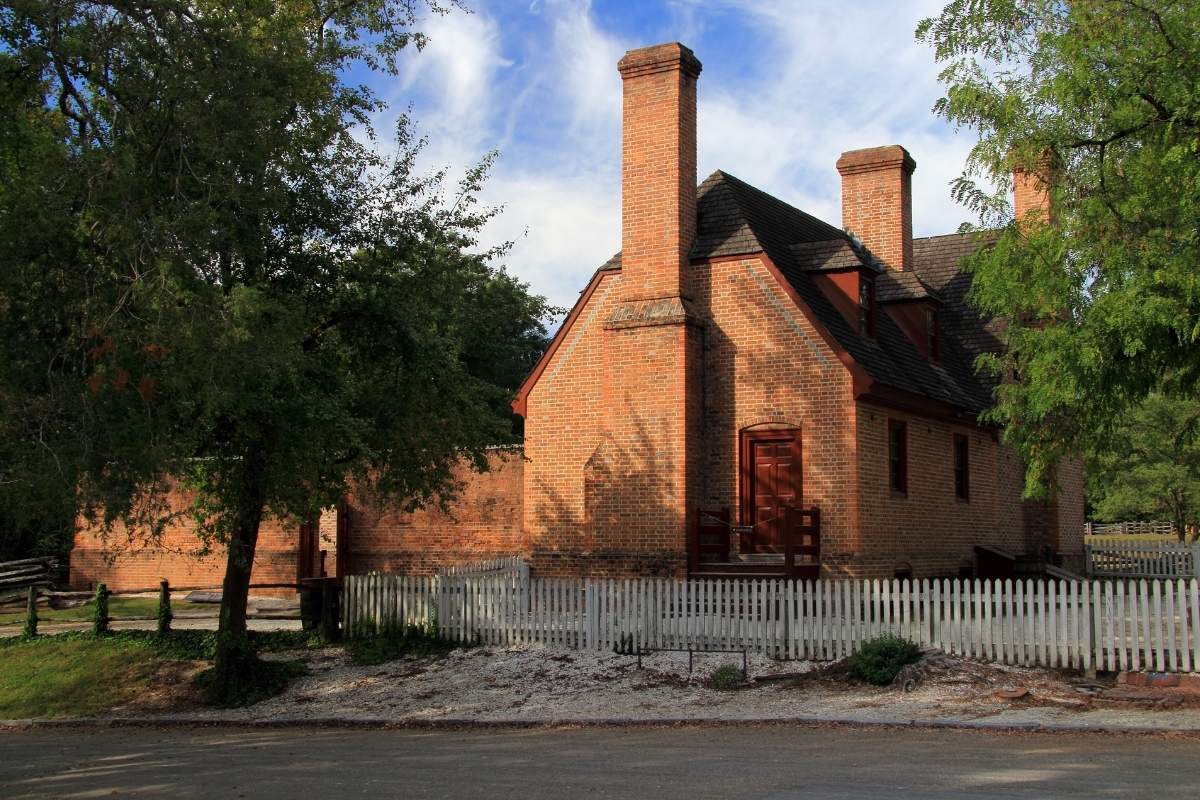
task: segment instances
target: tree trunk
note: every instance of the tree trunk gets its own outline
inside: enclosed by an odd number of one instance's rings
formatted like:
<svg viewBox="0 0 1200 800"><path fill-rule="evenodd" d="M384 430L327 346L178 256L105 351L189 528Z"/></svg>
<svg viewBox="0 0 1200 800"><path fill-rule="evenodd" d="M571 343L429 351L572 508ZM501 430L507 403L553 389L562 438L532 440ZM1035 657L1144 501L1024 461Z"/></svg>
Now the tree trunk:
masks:
<svg viewBox="0 0 1200 800"><path fill-rule="evenodd" d="M222 595L214 668L209 690L210 696L217 701L238 697L245 681L252 679L256 657L248 641L246 619L248 594L256 545L265 502L265 466L260 452L255 449L246 455L234 526L230 538Z"/></svg>

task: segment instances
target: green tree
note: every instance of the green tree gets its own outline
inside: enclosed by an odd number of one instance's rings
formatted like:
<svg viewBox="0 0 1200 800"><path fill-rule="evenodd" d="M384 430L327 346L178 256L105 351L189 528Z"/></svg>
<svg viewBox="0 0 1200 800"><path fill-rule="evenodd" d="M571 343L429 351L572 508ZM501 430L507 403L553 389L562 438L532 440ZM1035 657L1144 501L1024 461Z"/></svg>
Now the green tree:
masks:
<svg viewBox="0 0 1200 800"><path fill-rule="evenodd" d="M496 382L496 363L524 360L552 309L494 263L504 249L481 250L475 235L494 212L476 203L486 160L447 193L442 173L420 176L413 167L421 144L401 121L394 157L380 155L368 123L381 104L367 89L346 79L357 68L396 73L398 52L424 41L412 28L421 0L199 0L142 0L89 3L19 0L0 9L0 67L4 125L0 133L0 428L13 459L0 484L5 508L25 505L23 491L42 476L85 515L154 531L171 518L164 491L180 484L196 493L190 514L205 538L228 547L213 688L218 698L244 694L238 680L254 671L246 634L246 599L260 522L267 515L304 517L336 502L351 485L366 486L407 509L453 493L452 468L462 457L484 469L486 447L513 436L503 403L513 388Z"/></svg>
<svg viewBox="0 0 1200 800"><path fill-rule="evenodd" d="M1110 443L1088 460L1088 478L1090 499L1099 518L1113 521L1131 519L1171 519L1181 542L1200 522L1200 401L1172 399L1156 394L1150 396L1118 425Z"/></svg>
<svg viewBox="0 0 1200 800"><path fill-rule="evenodd" d="M1153 392L1191 398L1200 387L1200 228L1200 4L1150 0L954 0L937 17L920 22L916 35L933 46L947 92L935 109L951 122L976 130L980 137L953 194L979 215L984 226L1001 230L996 245L968 260L974 275L971 299L985 312L1008 319L1005 354L983 359L983 366L1005 377L992 418L1005 426L1005 439L1016 446L1027 463L1027 490L1035 494L1049 483L1055 464L1063 457L1103 445L1128 412ZM1014 220L1007 199L1014 167L1037 175L1051 190L1053 219Z"/></svg>

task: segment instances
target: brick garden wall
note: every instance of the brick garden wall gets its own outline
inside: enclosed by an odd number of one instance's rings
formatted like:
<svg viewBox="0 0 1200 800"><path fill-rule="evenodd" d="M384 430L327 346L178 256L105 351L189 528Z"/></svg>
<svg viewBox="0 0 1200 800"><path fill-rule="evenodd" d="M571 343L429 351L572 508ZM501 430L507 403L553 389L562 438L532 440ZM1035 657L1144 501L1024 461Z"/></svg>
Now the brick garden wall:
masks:
<svg viewBox="0 0 1200 800"><path fill-rule="evenodd" d="M523 459L520 449L495 450L489 459L490 471L478 474L464 465L455 476L463 484L458 497L447 513L433 507L407 513L382 508L368 497L357 495L349 498L341 511L347 514L347 573L361 574L373 571L405 573L415 575L432 574L442 567L515 554L522 552L521 524Z"/></svg>
<svg viewBox="0 0 1200 800"><path fill-rule="evenodd" d="M141 534L131 535L123 526L116 526L105 540L99 528L87 525L82 519L77 522L75 541L70 557L70 586L85 591L101 581L112 591L155 589L164 577L175 587L220 587L225 571L225 548L216 545L206 556L200 553L201 543L195 532L195 525L188 517L181 517L167 527L158 541L151 543ZM252 583L295 583L297 576L297 525L267 517L261 524L251 579ZM173 512L185 509L191 499L183 492L173 492L168 499ZM250 594L282 596L295 594L287 589L265 590L253 589Z"/></svg>

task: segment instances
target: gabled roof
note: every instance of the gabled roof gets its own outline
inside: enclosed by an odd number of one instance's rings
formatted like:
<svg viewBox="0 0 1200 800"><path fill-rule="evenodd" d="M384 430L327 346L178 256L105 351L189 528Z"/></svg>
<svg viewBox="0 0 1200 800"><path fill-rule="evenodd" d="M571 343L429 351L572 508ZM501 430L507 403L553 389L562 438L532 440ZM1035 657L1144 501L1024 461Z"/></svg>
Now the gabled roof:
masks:
<svg viewBox="0 0 1200 800"><path fill-rule="evenodd" d="M690 255L693 260L763 253L831 339L874 383L943 403L974 415L992 405L992 384L976 375L972 364L978 353L998 348L997 325L984 321L964 303L970 279L957 268L962 257L991 242L993 237L959 234L914 240L914 273L894 273L880 267L867 251L846 233L720 170L699 184L697 202L697 236ZM943 340L939 362L928 361L886 312L877 316L874 339L861 333L836 308L811 277L814 272L854 268L856 263L879 273L877 291L882 287L885 296L916 295L941 300ZM523 385L514 407L519 406L593 288L600 273L621 268L620 252L602 265L561 328L555 342Z"/></svg>
<svg viewBox="0 0 1200 800"><path fill-rule="evenodd" d="M807 272L822 272L852 269L865 269L878 273L884 271L876 260L859 245L851 239L833 239L824 241L796 243L789 247L796 261L797 267Z"/></svg>
<svg viewBox="0 0 1200 800"><path fill-rule="evenodd" d="M976 377L972 364L974 355L958 345L951 336L945 336L940 363L932 363L921 354L905 333L885 314L878 315L875 338L869 338L850 325L809 275L810 260L797 257L796 246L837 240L853 244L846 233L726 173L717 171L700 184L698 192L698 232L691 256L696 259L763 251L835 341L874 381L893 388L949 404L974 414L991 406L991 389ZM946 251L938 250L937 266L943 269ZM921 257L915 258L917 275L922 275ZM924 257L931 253L925 247L913 249ZM929 280L935 292L940 288Z"/></svg>
<svg viewBox="0 0 1200 800"><path fill-rule="evenodd" d="M997 353L1004 349L1000 338L1004 330L1003 321L998 319L984 319L966 300L972 276L961 269L962 259L997 240L995 231L973 234L950 234L914 240L914 259L916 273L943 298L944 303L941 320L943 331L957 340L972 357L986 352Z"/></svg>
<svg viewBox="0 0 1200 800"><path fill-rule="evenodd" d="M928 300L941 301L940 295L923 281L915 271L901 272L889 270L878 276L875 282L876 300L881 303L900 302L918 300Z"/></svg>

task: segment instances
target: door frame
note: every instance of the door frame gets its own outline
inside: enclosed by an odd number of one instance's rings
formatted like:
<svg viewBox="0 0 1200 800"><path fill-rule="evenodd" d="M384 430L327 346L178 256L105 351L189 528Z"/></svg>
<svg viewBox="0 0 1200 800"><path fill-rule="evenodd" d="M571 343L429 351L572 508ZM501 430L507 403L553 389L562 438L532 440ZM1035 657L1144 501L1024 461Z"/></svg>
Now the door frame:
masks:
<svg viewBox="0 0 1200 800"><path fill-rule="evenodd" d="M803 481L802 432L799 426L786 425L786 426L745 429L739 432L739 505L740 525L752 525L754 499L754 471L752 462L754 449L754 443L764 441L791 441L794 470L793 478L796 491L797 507L803 503Z"/></svg>

